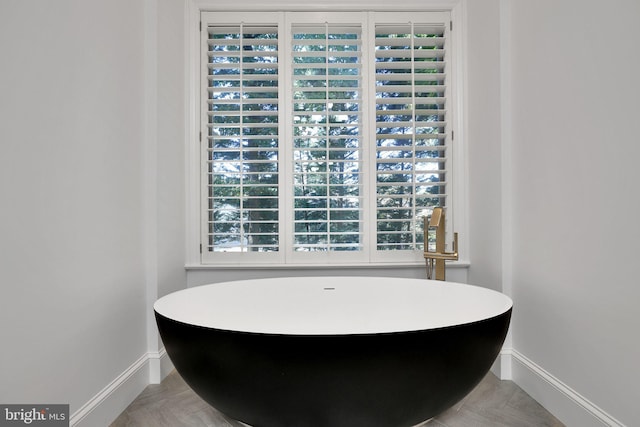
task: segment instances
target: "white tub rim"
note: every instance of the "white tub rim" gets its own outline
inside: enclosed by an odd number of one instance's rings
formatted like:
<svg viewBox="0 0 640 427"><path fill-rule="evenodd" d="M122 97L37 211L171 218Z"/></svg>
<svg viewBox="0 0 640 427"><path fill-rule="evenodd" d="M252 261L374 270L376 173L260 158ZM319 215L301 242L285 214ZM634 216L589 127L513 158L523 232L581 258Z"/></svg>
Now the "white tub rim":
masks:
<svg viewBox="0 0 640 427"><path fill-rule="evenodd" d="M179 322L201 327L249 333L299 335L351 335L407 332L436 329L462 325L489 319L503 314L512 308L512 300L504 294L487 288L466 284L418 279L372 276L313 276L266 278L223 282L193 287L174 292L158 299L153 308L160 315Z"/></svg>

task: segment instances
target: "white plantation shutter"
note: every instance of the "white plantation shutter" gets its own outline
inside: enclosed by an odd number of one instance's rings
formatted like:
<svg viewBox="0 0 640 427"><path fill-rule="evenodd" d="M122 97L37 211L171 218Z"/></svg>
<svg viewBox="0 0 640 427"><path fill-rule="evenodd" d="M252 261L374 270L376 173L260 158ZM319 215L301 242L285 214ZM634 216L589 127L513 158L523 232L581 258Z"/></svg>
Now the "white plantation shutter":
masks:
<svg viewBox="0 0 640 427"><path fill-rule="evenodd" d="M362 136L362 38L360 25L342 25L323 24L319 25L294 25L292 31L292 54L293 142L293 207L294 213L293 250L297 252L316 251L358 251L362 249L362 158L361 154Z"/></svg>
<svg viewBox="0 0 640 427"><path fill-rule="evenodd" d="M206 218L206 252L279 252L279 153L280 149L278 88L279 84L278 25L218 24L207 26L206 122L205 126L207 179Z"/></svg>
<svg viewBox="0 0 640 427"><path fill-rule="evenodd" d="M434 206L447 207L449 152L447 97L448 91L446 37L448 24L422 24L418 21L400 24L376 23L375 32L376 104L376 211L377 250L414 250L423 248L423 217L431 215Z"/></svg>
<svg viewBox="0 0 640 427"><path fill-rule="evenodd" d="M446 12L202 12L200 80L201 256L202 264L306 264L422 262L423 221L437 205L448 210L446 230L451 234L453 217L452 172L454 168L452 142L453 118L450 13Z"/></svg>

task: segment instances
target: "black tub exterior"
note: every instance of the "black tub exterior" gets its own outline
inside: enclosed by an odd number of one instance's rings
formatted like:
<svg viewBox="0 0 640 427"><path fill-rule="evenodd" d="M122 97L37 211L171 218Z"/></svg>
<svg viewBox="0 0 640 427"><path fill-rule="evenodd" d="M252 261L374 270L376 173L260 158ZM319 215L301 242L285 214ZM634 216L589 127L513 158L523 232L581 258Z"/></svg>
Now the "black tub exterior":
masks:
<svg viewBox="0 0 640 427"><path fill-rule="evenodd" d="M374 334L334 335L290 335L237 332L190 325L167 318L156 312L156 319L166 350L176 369L193 390L212 406L231 417L255 427L395 427L412 426L435 416L452 406L474 388L488 371L499 353L508 329L511 314L510 310L496 317L472 323L428 330Z"/></svg>

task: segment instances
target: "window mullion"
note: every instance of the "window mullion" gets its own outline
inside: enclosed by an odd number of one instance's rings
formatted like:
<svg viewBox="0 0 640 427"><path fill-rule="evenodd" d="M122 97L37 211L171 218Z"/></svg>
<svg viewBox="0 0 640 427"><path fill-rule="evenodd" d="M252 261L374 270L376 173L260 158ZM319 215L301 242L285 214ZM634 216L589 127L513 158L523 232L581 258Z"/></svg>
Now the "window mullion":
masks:
<svg viewBox="0 0 640 427"><path fill-rule="evenodd" d="M329 96L329 86L330 82L329 73L329 24L325 21L325 55L324 59L325 67L325 105L324 109L325 117L325 167L326 185L325 183L326 193L325 199L326 222L326 249L331 251L331 188L330 184L331 180L331 173L329 164L330 154L330 127Z"/></svg>
<svg viewBox="0 0 640 427"><path fill-rule="evenodd" d="M241 173L240 174L240 214L239 222L240 224L240 229L239 231L241 242L244 242L247 237L245 234L245 222L244 218L245 210L245 200L244 173L241 172L244 165L244 123L245 119L244 114L244 69L243 65L244 59L244 23L240 23L239 40L240 45L239 58L239 109L240 113L239 128L239 138L240 142L239 147ZM245 250L250 250L247 246Z"/></svg>
<svg viewBox="0 0 640 427"><path fill-rule="evenodd" d="M416 158L417 121L416 110L417 101L416 96L416 85L415 81L416 77L415 50L415 26L414 22L410 22L410 35L411 69L412 99L412 122L413 126L412 139L412 193L412 204L411 211L413 220L410 225L412 238L413 247L416 248L417 241L417 229L416 192L416 177L417 179L416 168L417 165Z"/></svg>
<svg viewBox="0 0 640 427"><path fill-rule="evenodd" d="M295 217L294 206L295 202L294 191L294 167L293 118L292 111L294 110L293 89L290 83L293 78L293 63L292 50L293 40L290 13L284 13L282 17L279 31L281 59L281 64L284 71L279 77L281 82L279 92L283 107L279 112L281 133L284 137L281 143L280 157L281 161L279 170L281 179L279 183L280 189L280 204L284 209L280 209L280 218L284 218L284 224L281 224L281 246L283 250L285 263L292 263L295 227L294 221Z"/></svg>
<svg viewBox="0 0 640 427"><path fill-rule="evenodd" d="M368 262L376 262L375 258L377 242L377 169L376 160L377 156L376 105L376 91L375 20L376 12L368 12L367 17L367 24L363 39L363 63L366 67L365 79L363 87L365 91L363 95L365 99L363 105L365 116L364 123L366 127L364 136L363 152L364 164L363 171L366 181L366 193L364 206L366 207L364 229L365 238L364 242L368 255Z"/></svg>

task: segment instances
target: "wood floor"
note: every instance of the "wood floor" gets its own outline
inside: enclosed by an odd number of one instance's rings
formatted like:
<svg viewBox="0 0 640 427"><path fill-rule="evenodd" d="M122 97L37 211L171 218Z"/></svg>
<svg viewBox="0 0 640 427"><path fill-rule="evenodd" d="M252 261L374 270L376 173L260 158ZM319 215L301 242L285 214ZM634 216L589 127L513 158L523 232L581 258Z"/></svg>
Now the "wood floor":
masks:
<svg viewBox="0 0 640 427"><path fill-rule="evenodd" d="M560 427L564 425L511 381L500 381L490 372L477 387L466 398L444 413L418 427ZM131 427L135 426L152 427L246 427L245 424L232 420L214 409L201 399L191 390L174 370L160 385L149 385L109 427Z"/></svg>

